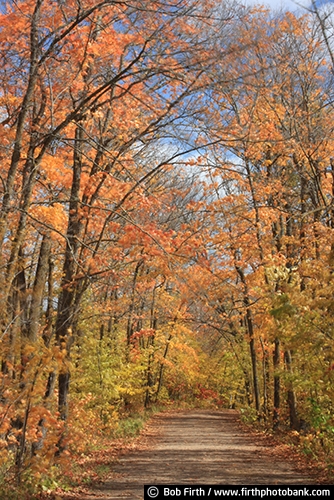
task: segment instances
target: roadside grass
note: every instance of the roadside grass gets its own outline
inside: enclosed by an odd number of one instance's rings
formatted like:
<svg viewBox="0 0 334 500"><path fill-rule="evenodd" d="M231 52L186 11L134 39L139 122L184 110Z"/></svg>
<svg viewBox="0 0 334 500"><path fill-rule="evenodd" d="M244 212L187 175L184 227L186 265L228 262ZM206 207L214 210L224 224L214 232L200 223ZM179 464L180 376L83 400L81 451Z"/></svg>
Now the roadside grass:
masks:
<svg viewBox="0 0 334 500"><path fill-rule="evenodd" d="M281 423L278 429L272 430L272 422L269 420L258 420L255 409L251 408L239 408L240 421L247 429L248 433L255 433L259 439L263 439L275 446L275 450L287 461L291 461L301 469L306 471L314 476L320 484L334 484L334 456L333 447L325 441L319 432L310 430L306 432L305 430L298 431L290 429L287 422Z"/></svg>
<svg viewBox="0 0 334 500"><path fill-rule="evenodd" d="M99 432L98 437L90 441L88 436L84 448L70 449L57 465L53 466L36 478L27 471L20 485L15 484L14 467L11 473L0 476L0 500L56 500L64 498L80 498L80 492L84 492L90 485L104 481L111 474L113 466L122 453L135 448L139 437L149 419L155 414L163 410L163 407L154 406L147 410L126 413L119 419L117 427L111 432Z"/></svg>

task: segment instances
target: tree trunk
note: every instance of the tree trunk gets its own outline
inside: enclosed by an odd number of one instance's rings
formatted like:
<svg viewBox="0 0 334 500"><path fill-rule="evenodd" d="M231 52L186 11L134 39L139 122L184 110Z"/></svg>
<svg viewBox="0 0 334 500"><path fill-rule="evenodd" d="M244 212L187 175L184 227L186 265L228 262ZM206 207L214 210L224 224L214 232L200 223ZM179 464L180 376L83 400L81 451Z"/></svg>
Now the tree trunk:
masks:
<svg viewBox="0 0 334 500"><path fill-rule="evenodd" d="M31 341L36 341L38 332L41 313L41 308L46 281L48 273L49 263L49 259L51 248L51 241L50 236L45 234L41 243L40 252L36 273L33 289L31 301L28 328L28 336Z"/></svg>
<svg viewBox="0 0 334 500"><path fill-rule="evenodd" d="M260 339L262 350L262 367L263 389L263 398L262 413L264 418L266 419L268 414L268 396L269 376L269 372L268 353L266 349L266 347L261 337Z"/></svg>
<svg viewBox="0 0 334 500"><path fill-rule="evenodd" d="M287 401L289 410L290 428L299 431L300 429L300 421L298 417L297 406L296 396L293 388L293 384L291 380L289 380L288 384L287 397ZM290 350L286 350L284 354L285 361L288 372L290 376L292 373L292 358Z"/></svg>
<svg viewBox="0 0 334 500"><path fill-rule="evenodd" d="M57 345L62 349L66 349L68 359L70 355L70 349L73 342L73 336L72 327L75 323L75 319L78 313L78 309L76 301L76 296L78 284L75 279L77 272L77 258L80 245L80 238L82 227L81 217L79 213L80 203L80 189L82 169L82 155L83 133L82 127L78 126L76 130L73 161L73 175L69 207L69 219L67 233L67 239L63 269L63 276L61 284L61 290L59 298L56 325L56 337ZM66 420L68 413L68 398L70 375L68 366L65 363L58 378L58 387L59 391L58 398L59 413L62 420Z"/></svg>
<svg viewBox="0 0 334 500"><path fill-rule="evenodd" d="M155 401L157 401L160 391L162 387L163 379L164 365L162 361L160 364L159 374L158 377L158 385L157 390L155 396ZM170 340L171 341L173 337L172 334L170 334L167 340L163 356L164 361L167 357L170 344Z"/></svg>
<svg viewBox="0 0 334 500"><path fill-rule="evenodd" d="M253 383L253 387L255 403L256 410L259 420L260 418L260 396L259 383L257 369L257 358L255 346L254 331L252 318L252 314L250 308L250 302L248 294L248 289L245 276L243 271L239 265L235 264L235 267L239 276L244 287L244 296L243 300L246 311L245 317L249 339L249 344L251 360L252 367Z"/></svg>
<svg viewBox="0 0 334 500"><path fill-rule="evenodd" d="M274 430L278 428L280 421L280 376L278 372L280 365L280 341L277 337L274 342L274 353L273 357L274 375L274 395L273 407L274 405L273 412L273 428Z"/></svg>

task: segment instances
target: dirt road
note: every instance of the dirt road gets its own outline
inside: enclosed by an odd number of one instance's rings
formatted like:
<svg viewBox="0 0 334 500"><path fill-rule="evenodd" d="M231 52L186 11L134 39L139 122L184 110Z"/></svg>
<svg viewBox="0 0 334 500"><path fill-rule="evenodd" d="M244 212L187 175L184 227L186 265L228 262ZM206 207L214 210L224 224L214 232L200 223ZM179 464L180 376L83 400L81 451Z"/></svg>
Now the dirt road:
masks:
<svg viewBox="0 0 334 500"><path fill-rule="evenodd" d="M304 485L317 483L316 478L298 472L290 460L286 461L277 457L269 445L248 435L239 424L236 412L231 410L219 411L207 411L196 410L185 412L159 415L153 418L149 433L145 438L144 448L125 454L114 467L110 479L105 483L92 491L84 500L91 500L99 498L104 500L143 499L143 484L171 484L260 485Z"/></svg>

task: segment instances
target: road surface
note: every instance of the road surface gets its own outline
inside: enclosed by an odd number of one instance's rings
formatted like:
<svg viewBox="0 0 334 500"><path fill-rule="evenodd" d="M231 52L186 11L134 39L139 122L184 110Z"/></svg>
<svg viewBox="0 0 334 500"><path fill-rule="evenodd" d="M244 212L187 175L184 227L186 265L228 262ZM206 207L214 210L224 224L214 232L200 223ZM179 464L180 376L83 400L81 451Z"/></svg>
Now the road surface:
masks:
<svg viewBox="0 0 334 500"><path fill-rule="evenodd" d="M316 478L299 471L295 467L293 461L277 457L271 445L253 435L249 435L240 425L236 412L232 410L212 411L198 410L158 415L154 417L145 438L145 446L122 456L114 466L109 480L93 489L83 500L100 500L143 499L143 485L167 484L198 485L202 484L227 485L309 485L317 483Z"/></svg>

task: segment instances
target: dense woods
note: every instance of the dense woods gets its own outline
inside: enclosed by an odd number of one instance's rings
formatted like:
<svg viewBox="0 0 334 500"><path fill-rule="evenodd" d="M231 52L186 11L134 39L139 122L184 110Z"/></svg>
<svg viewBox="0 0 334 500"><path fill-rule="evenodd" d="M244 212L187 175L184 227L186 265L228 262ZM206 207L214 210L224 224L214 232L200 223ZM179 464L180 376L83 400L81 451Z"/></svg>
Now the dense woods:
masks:
<svg viewBox="0 0 334 500"><path fill-rule="evenodd" d="M307 455L325 457L333 465L334 302L333 297L334 242L333 65L331 16L313 6L308 12L275 14L261 7L251 8L231 1L173 0L68 0L4 0L0 2L0 195L0 305L1 372L0 389L0 479L40 485L51 469L101 433L113 434L124 416L148 407L176 402L190 405L239 408L248 417L273 430L291 431Z"/></svg>

